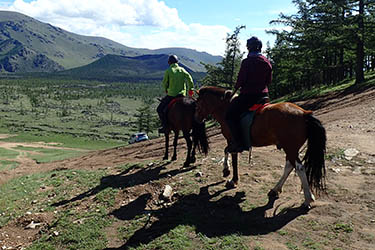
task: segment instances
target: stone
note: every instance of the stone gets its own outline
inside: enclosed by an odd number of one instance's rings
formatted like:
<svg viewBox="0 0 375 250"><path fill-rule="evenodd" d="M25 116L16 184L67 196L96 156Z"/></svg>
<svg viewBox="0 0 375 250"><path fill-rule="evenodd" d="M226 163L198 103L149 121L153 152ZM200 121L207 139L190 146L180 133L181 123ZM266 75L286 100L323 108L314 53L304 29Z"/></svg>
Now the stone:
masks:
<svg viewBox="0 0 375 250"><path fill-rule="evenodd" d="M344 155L346 160L350 160L354 157L359 154L359 151L357 149L353 148L348 148L350 149L347 149L344 151Z"/></svg>

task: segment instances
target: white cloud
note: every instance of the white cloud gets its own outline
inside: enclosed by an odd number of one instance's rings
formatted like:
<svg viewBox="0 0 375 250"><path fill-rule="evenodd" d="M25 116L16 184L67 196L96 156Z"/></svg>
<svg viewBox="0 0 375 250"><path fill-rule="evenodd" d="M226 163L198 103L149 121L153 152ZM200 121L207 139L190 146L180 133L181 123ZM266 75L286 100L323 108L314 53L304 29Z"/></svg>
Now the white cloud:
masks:
<svg viewBox="0 0 375 250"><path fill-rule="evenodd" d="M140 36L140 43L143 47L147 47L152 49L170 47L180 47L191 48L195 49L199 51L205 51L212 54L218 55L223 53L225 49L225 38L227 33L230 32L230 29L224 26L216 25L218 26L208 26L195 23L195 24L186 25L184 28L172 30L167 30L160 32L147 33ZM154 44L148 44L149 40L155 42Z"/></svg>
<svg viewBox="0 0 375 250"><path fill-rule="evenodd" d="M33 0L29 2L22 0L15 0L13 4L0 6L0 8L19 12L30 16L39 20L59 27L69 31L83 35L96 36L102 36L131 47L141 47L150 49L168 47L185 47L208 52L214 54L223 54L225 47L224 37L230 29L224 26L212 26L197 24L186 24L180 19L177 9L168 7L163 1L157 0L46 0Z"/></svg>

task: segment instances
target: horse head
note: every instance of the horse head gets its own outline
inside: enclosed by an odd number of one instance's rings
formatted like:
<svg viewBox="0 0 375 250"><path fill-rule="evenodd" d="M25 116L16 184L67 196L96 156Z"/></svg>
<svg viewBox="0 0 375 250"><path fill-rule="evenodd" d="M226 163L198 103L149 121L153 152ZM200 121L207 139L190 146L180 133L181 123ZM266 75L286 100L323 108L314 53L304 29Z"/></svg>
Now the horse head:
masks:
<svg viewBox="0 0 375 250"><path fill-rule="evenodd" d="M204 86L197 91L198 97L196 101L196 106L195 119L198 121L202 121L210 115L216 115L226 111L225 106L229 103L232 96L232 91L223 89L223 88L212 86Z"/></svg>
<svg viewBox="0 0 375 250"><path fill-rule="evenodd" d="M202 93L202 97L199 90L197 90L196 93L198 96L198 98L196 100L196 111L195 109L194 119L199 122L203 122L207 117L208 115L206 111L205 105L205 101Z"/></svg>

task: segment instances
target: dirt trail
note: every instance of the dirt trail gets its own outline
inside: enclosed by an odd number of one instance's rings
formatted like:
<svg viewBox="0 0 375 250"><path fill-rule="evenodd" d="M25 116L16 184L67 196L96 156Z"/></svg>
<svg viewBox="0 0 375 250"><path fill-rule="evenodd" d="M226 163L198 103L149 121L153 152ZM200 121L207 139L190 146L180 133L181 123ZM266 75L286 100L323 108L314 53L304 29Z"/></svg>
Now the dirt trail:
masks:
<svg viewBox="0 0 375 250"><path fill-rule="evenodd" d="M327 227L339 221L350 222L357 232L347 236L348 245L342 244L342 239L332 239L331 245L327 249L336 247L343 249L369 249L374 246L375 240L370 238L375 236L375 87L359 93L337 93L298 104L308 109L314 110L314 115L321 120L326 129L328 138L327 153L331 155L327 160L328 175L327 184L330 195L326 197L321 197L314 203L314 207L304 218L308 221L316 222ZM43 164L38 164L21 155L20 166L13 170L0 172L0 185L16 177L42 171L49 171L55 169L101 169L131 162L135 162L161 160L164 150L164 137L127 146L90 152L81 157ZM282 167L284 163L284 154L274 146L253 149L253 161L250 167L247 163L247 154L242 154L240 158L240 187L236 190L229 191L228 195L235 199L239 191L246 192L245 200L257 200L266 198L258 196L265 184L272 187L282 173ZM270 234L278 227L269 229L271 224L293 233L293 237L304 237L303 232L307 229L304 220L293 220L298 214L289 214L286 221L281 221L276 218L271 220L279 205L291 205L301 203L300 184L298 177L291 175L285 185L280 199L273 209L266 211L268 220L251 211L247 213L240 210L238 216L246 218L255 216L258 220L258 230L272 230L258 238L270 249L278 249L286 245L279 245L280 237L276 234ZM221 175L221 162L225 141L218 129L210 131L210 144L211 150L208 157L200 159L198 166L202 166L204 177L208 183L220 183L223 179ZM131 200L136 199L147 191L157 198L160 187L155 187L150 184L145 183L127 191L127 197ZM174 171L181 167L186 151L184 140L180 139L178 149L179 160L168 165L168 171ZM350 148L355 148L358 152L354 158L343 163L339 161L336 154ZM202 226L201 230L204 234L211 230L219 229L209 225L203 226L198 221L196 227ZM316 226L316 239L324 240L324 229ZM109 240L109 247L119 247L124 243L117 239ZM13 144L0 143L0 147L13 148ZM113 210L121 208L123 201L119 201ZM177 183L181 180L173 176L168 179ZM257 232L243 231L242 235L252 235ZM199 195L191 201L199 202L201 197ZM220 231L217 235L227 233L230 231ZM218 216L226 216L227 211L220 211L224 214ZM364 235L369 235L367 239L363 239ZM0 230L7 230L12 228L4 228Z"/></svg>

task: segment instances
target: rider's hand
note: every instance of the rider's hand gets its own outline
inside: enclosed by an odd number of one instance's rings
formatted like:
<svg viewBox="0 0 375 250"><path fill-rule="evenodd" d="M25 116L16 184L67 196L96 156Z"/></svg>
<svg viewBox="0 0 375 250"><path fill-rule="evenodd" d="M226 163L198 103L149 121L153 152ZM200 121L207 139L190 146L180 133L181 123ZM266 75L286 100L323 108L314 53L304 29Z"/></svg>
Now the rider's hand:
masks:
<svg viewBox="0 0 375 250"><path fill-rule="evenodd" d="M194 93L194 91L193 90L189 90L188 93L189 96L192 97Z"/></svg>

